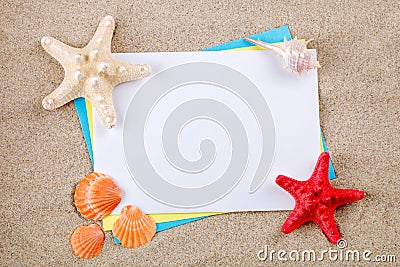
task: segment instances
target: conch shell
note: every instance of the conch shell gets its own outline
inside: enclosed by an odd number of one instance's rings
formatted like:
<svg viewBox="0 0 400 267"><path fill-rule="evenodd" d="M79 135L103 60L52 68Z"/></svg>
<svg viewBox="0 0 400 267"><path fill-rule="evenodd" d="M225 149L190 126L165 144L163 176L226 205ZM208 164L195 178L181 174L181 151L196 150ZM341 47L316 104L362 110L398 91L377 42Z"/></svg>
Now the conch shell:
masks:
<svg viewBox="0 0 400 267"><path fill-rule="evenodd" d="M269 44L258 40L254 40L249 38L243 38L247 41L261 47L271 50L276 54L280 56L284 59L285 64L285 68L289 68L293 72L297 72L301 77L301 72L321 67L317 60L316 55L309 50L306 45L314 39L311 39L305 42L300 41L296 38L287 42L286 37L283 43L279 44Z"/></svg>
<svg viewBox="0 0 400 267"><path fill-rule="evenodd" d="M99 255L102 249L103 244L105 239L105 235L102 229L96 224L92 224L88 226L81 226L75 229L75 230L71 237L70 241L73 251L75 255L81 258L90 259L95 257Z"/></svg>
<svg viewBox="0 0 400 267"><path fill-rule="evenodd" d="M75 205L80 213L88 219L98 220L102 220L105 216L109 215L120 202L122 198L122 191L115 183L112 178L101 173L93 172L82 179L78 184L76 188L74 197Z"/></svg>
<svg viewBox="0 0 400 267"><path fill-rule="evenodd" d="M129 205L122 208L120 217L116 221L113 226L112 231L114 236L120 241L122 246L130 248L137 248L144 245L149 242L155 234L156 230L156 223L151 217L144 213L138 208L132 205Z"/></svg>

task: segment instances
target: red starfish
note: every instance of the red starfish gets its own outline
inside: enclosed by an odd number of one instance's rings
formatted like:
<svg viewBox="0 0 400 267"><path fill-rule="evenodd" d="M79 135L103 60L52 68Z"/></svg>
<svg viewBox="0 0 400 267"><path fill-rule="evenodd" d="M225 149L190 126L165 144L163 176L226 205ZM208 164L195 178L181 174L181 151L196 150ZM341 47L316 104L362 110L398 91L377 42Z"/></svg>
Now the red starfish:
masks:
<svg viewBox="0 0 400 267"><path fill-rule="evenodd" d="M334 219L334 212L336 208L342 205L362 199L364 196L364 192L360 190L344 189L333 188L328 179L329 157L329 153L323 151L320 155L312 175L307 181L300 181L281 175L276 178L276 183L291 194L294 198L296 202L294 209L283 225L282 232L286 234L290 233L306 222L313 221L320 227L331 243L336 244L341 237L339 230Z"/></svg>

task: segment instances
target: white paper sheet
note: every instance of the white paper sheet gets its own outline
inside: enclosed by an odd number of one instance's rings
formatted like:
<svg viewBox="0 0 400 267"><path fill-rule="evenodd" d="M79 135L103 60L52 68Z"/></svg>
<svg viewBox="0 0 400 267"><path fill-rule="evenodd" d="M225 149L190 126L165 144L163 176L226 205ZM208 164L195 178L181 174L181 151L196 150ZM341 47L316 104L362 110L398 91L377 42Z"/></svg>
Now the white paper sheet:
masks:
<svg viewBox="0 0 400 267"><path fill-rule="evenodd" d="M94 170L112 176L124 192L123 200L113 213L119 213L122 207L132 203L147 213L248 211L253 210L285 210L294 208L294 201L290 195L275 184L276 175L283 174L301 180L309 179L319 154L319 130L317 73L314 69L301 78L282 67L281 59L268 51L242 51L238 52L207 52L116 54L117 58L123 61L149 64L153 70L151 75L143 79L122 84L114 89L113 100L117 115L117 126L110 130L106 129L94 114Z"/></svg>

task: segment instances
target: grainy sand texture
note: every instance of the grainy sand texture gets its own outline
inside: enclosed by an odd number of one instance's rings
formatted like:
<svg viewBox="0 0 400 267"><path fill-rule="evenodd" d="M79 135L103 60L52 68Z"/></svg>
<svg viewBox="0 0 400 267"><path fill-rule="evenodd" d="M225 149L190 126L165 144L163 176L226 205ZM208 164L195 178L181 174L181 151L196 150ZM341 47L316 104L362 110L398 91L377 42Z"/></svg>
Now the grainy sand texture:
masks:
<svg viewBox="0 0 400 267"><path fill-rule="evenodd" d="M54 111L45 111L41 105L41 100L61 83L65 74L60 64L46 53L39 43L42 36L51 36L72 46L82 47L90 40L101 18L108 14L114 17L117 25L112 43L113 52L194 51L288 24L294 37L316 40L309 47L316 48L322 68L318 70L321 124L338 178L331 183L336 187L363 189L367 194L363 200L339 208L335 214L342 235L348 242L348 250L372 251L371 260L377 255L397 254L397 266L400 261L399 247L400 129L400 2L395 0L377 1L213 1L209 0L187 1L93 1L12 1L0 0L0 157L0 266L178 266L268 266L281 264L285 266L350 266L383 265L377 263L331 260L327 256L321 262L280 262L275 254L273 261L257 259L257 253L267 245L269 249L291 251L338 249L330 244L316 224L307 223L289 235L282 234L280 228L290 212L245 212L215 216L156 234L151 243L139 249L131 250L115 245L108 232L102 253L94 260L82 260L73 256L68 240L75 228L91 222L78 215L72 203L72 196L76 183L92 169L74 105L70 103Z"/></svg>

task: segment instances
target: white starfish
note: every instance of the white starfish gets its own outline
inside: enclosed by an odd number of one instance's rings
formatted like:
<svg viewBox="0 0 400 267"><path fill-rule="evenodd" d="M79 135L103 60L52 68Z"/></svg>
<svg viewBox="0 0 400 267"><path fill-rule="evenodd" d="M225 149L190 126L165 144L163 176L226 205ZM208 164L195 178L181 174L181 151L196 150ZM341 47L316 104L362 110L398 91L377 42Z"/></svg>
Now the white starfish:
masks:
<svg viewBox="0 0 400 267"><path fill-rule="evenodd" d="M111 53L111 41L115 25L114 19L110 16L106 16L101 21L92 39L85 47L80 49L69 46L51 37L43 37L41 41L43 48L61 64L65 71L65 77L63 81L57 89L43 99L42 104L45 109L52 110L57 108L79 97L83 97L89 100L92 104L102 122L106 127L111 128L116 125L116 118L112 98L112 91L115 86L121 83L145 77L151 72L151 67L145 64L133 64L122 62L114 58Z"/></svg>

